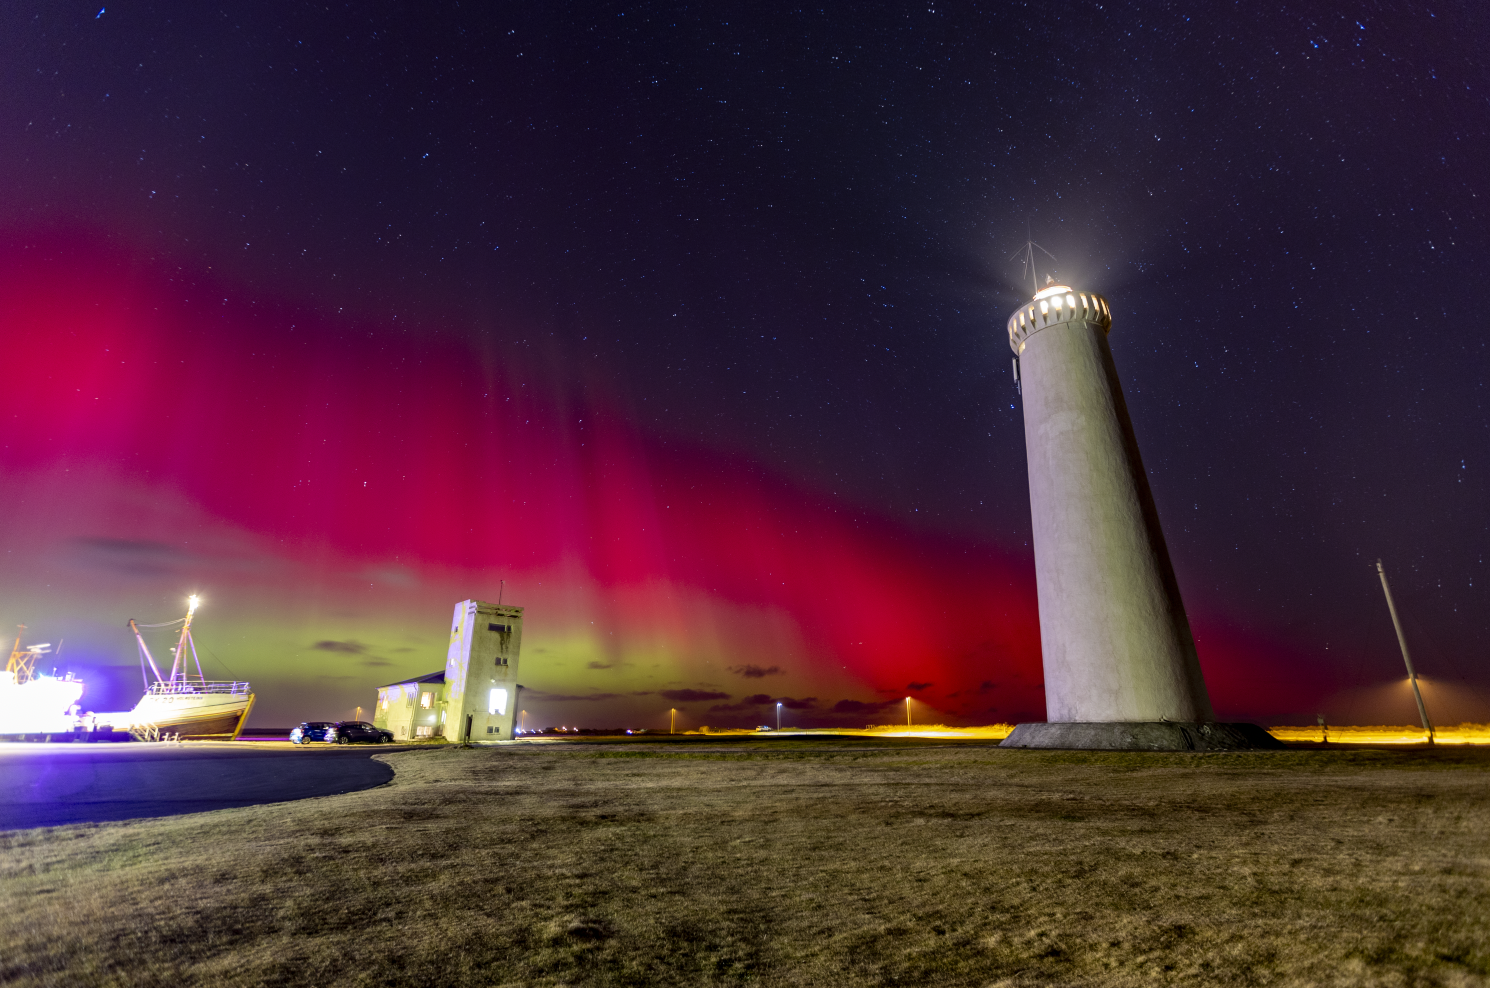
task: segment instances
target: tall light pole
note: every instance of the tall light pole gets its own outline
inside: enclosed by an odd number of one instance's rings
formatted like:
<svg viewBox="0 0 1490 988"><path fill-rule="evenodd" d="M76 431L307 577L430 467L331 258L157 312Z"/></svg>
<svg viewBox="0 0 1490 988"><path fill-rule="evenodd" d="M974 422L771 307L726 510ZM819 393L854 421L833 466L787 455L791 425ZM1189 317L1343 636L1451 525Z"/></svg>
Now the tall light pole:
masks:
<svg viewBox="0 0 1490 988"><path fill-rule="evenodd" d="M670 734L675 734L676 710L675 708L670 708Z"/></svg>
<svg viewBox="0 0 1490 988"><path fill-rule="evenodd" d="M778 701L776 704L776 730L779 732L781 728L781 718L782 702Z"/></svg>
<svg viewBox="0 0 1490 988"><path fill-rule="evenodd" d="M1393 600L1381 560L1379 558L1376 565L1399 643L1417 706L1423 726L1428 735L1428 744L1434 744L1434 732L1423 701L1400 621Z"/></svg>
<svg viewBox="0 0 1490 988"><path fill-rule="evenodd" d="M907 696L905 699L907 722L907 726L909 729L912 725L911 716L911 697Z"/></svg>

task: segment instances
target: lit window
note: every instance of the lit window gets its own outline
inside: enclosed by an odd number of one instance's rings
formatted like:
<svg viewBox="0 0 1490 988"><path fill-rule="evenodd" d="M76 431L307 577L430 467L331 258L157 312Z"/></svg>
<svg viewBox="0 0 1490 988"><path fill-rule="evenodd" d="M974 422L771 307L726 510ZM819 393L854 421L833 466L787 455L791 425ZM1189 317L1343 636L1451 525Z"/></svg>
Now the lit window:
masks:
<svg viewBox="0 0 1490 988"><path fill-rule="evenodd" d="M489 714L505 714L507 703L508 691L503 688L494 688L490 691L489 698Z"/></svg>
<svg viewBox="0 0 1490 988"><path fill-rule="evenodd" d="M1081 303L1082 308L1088 308L1088 300L1085 294L1080 294Z"/></svg>
<svg viewBox="0 0 1490 988"><path fill-rule="evenodd" d="M388 701L385 696L381 701L380 705L382 710L386 711L388 709L389 705Z"/></svg>
<svg viewBox="0 0 1490 988"><path fill-rule="evenodd" d="M1047 301L1043 300L1040 303L1040 310L1043 315L1049 313L1049 307Z"/></svg>
<svg viewBox="0 0 1490 988"><path fill-rule="evenodd" d="M1076 304L1074 296L1068 294L1066 297L1066 302L1068 306L1074 309Z"/></svg>
<svg viewBox="0 0 1490 988"><path fill-rule="evenodd" d="M1061 297L1057 295L1052 298L1052 302L1056 308L1060 308L1062 305L1062 301Z"/></svg>
<svg viewBox="0 0 1490 988"><path fill-rule="evenodd" d="M430 692L421 692L420 705L422 709L430 709L432 704L432 698L433 694Z"/></svg>

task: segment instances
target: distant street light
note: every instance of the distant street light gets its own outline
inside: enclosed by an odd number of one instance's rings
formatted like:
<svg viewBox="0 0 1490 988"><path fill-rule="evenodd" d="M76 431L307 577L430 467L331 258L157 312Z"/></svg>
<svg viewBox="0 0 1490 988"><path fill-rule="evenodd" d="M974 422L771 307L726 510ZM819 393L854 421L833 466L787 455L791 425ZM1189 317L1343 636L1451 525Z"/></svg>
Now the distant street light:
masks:
<svg viewBox="0 0 1490 988"><path fill-rule="evenodd" d="M781 728L781 718L782 702L778 701L776 704L776 730L779 732Z"/></svg>
<svg viewBox="0 0 1490 988"><path fill-rule="evenodd" d="M911 715L911 697L907 696L905 699L906 708L907 724L908 729L912 726Z"/></svg>
<svg viewBox="0 0 1490 988"><path fill-rule="evenodd" d="M671 708L670 713L670 733L675 734L676 712L676 708Z"/></svg>

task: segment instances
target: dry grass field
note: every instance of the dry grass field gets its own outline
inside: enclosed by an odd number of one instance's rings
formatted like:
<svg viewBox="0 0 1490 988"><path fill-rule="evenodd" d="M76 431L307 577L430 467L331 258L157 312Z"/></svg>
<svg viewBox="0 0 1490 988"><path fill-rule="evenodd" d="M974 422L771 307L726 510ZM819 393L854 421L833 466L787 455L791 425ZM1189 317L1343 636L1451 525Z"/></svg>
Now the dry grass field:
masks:
<svg viewBox="0 0 1490 988"><path fill-rule="evenodd" d="M1490 753L1482 749L1314 751L1197 755L1002 751L984 744L855 740L685 740L646 743L543 743L388 754L398 778L384 788L335 797L154 820L0 834L0 983L25 986L498 985L1490 985Z"/></svg>

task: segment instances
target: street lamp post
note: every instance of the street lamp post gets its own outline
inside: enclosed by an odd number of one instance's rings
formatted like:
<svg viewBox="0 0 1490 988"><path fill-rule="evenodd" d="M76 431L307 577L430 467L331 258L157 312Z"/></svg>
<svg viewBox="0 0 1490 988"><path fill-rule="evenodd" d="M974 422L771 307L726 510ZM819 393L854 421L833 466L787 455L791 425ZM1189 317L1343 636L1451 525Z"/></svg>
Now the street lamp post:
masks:
<svg viewBox="0 0 1490 988"><path fill-rule="evenodd" d="M676 732L675 728L676 722L676 708L670 708L670 734L675 734Z"/></svg>
<svg viewBox="0 0 1490 988"><path fill-rule="evenodd" d="M907 724L908 729L912 726L911 713L911 697L907 696L905 699L906 708Z"/></svg>
<svg viewBox="0 0 1490 988"><path fill-rule="evenodd" d="M1409 680L1424 729L1427 734L1430 747L1435 742L1434 729L1427 713L1418 683L1418 678L1413 665L1400 621L1394 603L1381 560L1379 558L1376 564L1393 624L1397 635Z"/></svg>
<svg viewBox="0 0 1490 988"><path fill-rule="evenodd" d="M781 728L781 718L782 702L778 701L776 704L776 730L779 732Z"/></svg>

